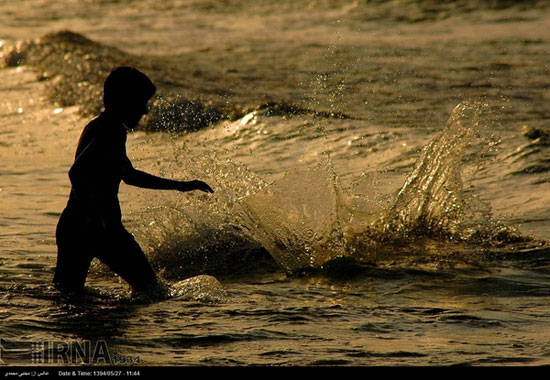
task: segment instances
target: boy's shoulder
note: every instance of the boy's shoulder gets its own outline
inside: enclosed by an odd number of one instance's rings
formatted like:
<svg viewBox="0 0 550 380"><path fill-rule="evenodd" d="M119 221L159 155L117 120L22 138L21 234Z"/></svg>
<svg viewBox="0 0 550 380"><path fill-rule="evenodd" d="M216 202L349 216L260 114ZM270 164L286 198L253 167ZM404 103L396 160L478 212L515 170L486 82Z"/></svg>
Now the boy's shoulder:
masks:
<svg viewBox="0 0 550 380"><path fill-rule="evenodd" d="M112 124L112 121L107 117L106 117L104 113L101 113L88 122L88 123L85 128L96 129L102 129L102 127L107 127L107 125Z"/></svg>
<svg viewBox="0 0 550 380"><path fill-rule="evenodd" d="M112 136L118 134L119 131L123 131L123 127L121 124L120 126L111 118L107 116L103 112L88 122L84 128L82 133L84 134L91 135L95 137L99 137L103 136L107 137L112 138Z"/></svg>
<svg viewBox="0 0 550 380"><path fill-rule="evenodd" d="M109 123L101 114L89 121L84 127L81 133L79 141L79 149L92 143L95 145L108 145L109 140L113 139L109 135Z"/></svg>

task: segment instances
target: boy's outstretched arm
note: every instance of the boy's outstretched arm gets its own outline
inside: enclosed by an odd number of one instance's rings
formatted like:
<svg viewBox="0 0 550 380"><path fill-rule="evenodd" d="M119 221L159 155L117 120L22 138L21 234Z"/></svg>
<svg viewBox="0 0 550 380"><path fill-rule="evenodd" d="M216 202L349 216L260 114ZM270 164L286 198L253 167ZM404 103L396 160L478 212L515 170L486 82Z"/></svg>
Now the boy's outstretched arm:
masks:
<svg viewBox="0 0 550 380"><path fill-rule="evenodd" d="M198 190L209 193L214 193L213 189L206 183L198 180L188 181L179 181L167 179L155 176L145 172L135 169L128 159L123 179L126 184L142 188L164 190L176 190L184 192Z"/></svg>

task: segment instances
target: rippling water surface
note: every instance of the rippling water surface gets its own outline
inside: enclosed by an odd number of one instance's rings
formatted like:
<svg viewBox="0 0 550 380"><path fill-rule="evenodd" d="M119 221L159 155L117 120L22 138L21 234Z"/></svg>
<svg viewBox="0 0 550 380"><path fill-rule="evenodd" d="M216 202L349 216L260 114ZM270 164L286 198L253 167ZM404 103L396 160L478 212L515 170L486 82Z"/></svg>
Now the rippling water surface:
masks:
<svg viewBox="0 0 550 380"><path fill-rule="evenodd" d="M1 3L0 111L0 337L5 348L24 348L1 357L5 364L32 364L32 342L106 342L112 357L131 357L146 365L538 365L549 363L550 232L548 170L550 77L548 28L550 23L546 2L476 2L386 1L239 2L180 1L56 2L32 0ZM152 77L159 89L141 129L129 135L127 153L136 167L159 175L180 179L201 178L215 188L216 194L179 194L121 187L120 198L126 224L163 278L171 283L206 274L220 280L222 291L205 279L199 293L155 302L138 297L99 263L94 263L88 278L86 295L78 299L64 298L50 287L56 256L54 230L69 193L68 171L82 126L100 109L101 83L110 68L122 64L136 65Z"/></svg>

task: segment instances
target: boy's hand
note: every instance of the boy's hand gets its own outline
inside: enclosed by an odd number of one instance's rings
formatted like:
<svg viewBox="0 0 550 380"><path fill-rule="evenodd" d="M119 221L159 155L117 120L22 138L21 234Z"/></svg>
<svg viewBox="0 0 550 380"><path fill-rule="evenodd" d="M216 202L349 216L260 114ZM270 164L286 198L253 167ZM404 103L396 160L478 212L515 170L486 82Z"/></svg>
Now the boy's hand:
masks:
<svg viewBox="0 0 550 380"><path fill-rule="evenodd" d="M178 186L177 190L184 192L188 191L197 190L198 190L209 193L214 193L214 191L209 185L202 181L197 180L193 180L193 181L184 182L180 182L180 186Z"/></svg>
<svg viewBox="0 0 550 380"><path fill-rule="evenodd" d="M191 182L194 187L195 190L198 190L209 193L214 193L214 191L209 185L202 181L196 180L192 181Z"/></svg>

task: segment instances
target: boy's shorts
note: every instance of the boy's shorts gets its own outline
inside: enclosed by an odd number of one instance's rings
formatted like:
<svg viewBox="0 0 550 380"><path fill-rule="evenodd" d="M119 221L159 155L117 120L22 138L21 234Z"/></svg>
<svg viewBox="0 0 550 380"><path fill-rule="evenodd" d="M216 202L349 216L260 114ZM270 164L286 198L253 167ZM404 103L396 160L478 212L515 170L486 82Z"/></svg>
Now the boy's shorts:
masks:
<svg viewBox="0 0 550 380"><path fill-rule="evenodd" d="M64 291L73 292L78 292L83 289L90 265L95 256L136 290L146 290L157 282L157 278L150 264L141 248L130 233L119 223L107 233L89 218L71 207L66 207L58 223L56 233L56 240L58 249L57 258L57 264L53 281L57 288Z"/></svg>

